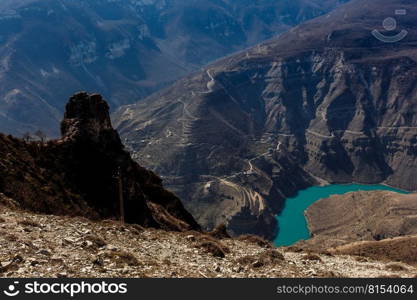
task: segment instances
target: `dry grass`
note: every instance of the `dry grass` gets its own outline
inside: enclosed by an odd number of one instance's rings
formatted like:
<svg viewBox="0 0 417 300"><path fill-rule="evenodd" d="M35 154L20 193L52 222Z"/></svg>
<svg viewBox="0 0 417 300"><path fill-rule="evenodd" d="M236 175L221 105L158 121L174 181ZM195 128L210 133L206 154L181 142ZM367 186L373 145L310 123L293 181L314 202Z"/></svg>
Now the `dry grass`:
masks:
<svg viewBox="0 0 417 300"><path fill-rule="evenodd" d="M252 267L256 269L256 268L260 268L264 266L265 266L265 262L261 260L260 260L256 261L256 262L252 264Z"/></svg>
<svg viewBox="0 0 417 300"><path fill-rule="evenodd" d="M7 234L3 237L8 241L11 242L15 242L19 240L19 238L14 234Z"/></svg>
<svg viewBox="0 0 417 300"><path fill-rule="evenodd" d="M318 253L314 251L297 253L289 252L282 248L267 248L234 239L219 240L200 232L170 232L154 229L146 229L138 235L132 232L128 224L125 231L119 231L120 224L103 222L96 223L86 219L40 215L19 211L5 210L0 215L7 220L7 224L1 224L0 233L0 255L1 267L6 267L0 276L13 278L34 276L55 277L61 276L89 278L150 277L185 277L189 278L202 277L213 278L217 277L236 278L244 277L257 278L270 277L274 278L285 277L376 277L388 274L395 274L402 277L417 275L416 267L405 265L410 269L398 272L386 270L387 263L372 260L365 263L356 262L353 257L335 255L327 257L318 252L323 262L306 261L304 255L311 253ZM37 221L43 227L28 232L21 230L28 227L16 226L17 222L24 219ZM26 260L18 259L9 266L15 254L19 254ZM111 241L111 245L99 249L94 247ZM5 238L10 234L16 241L10 242ZM88 247L83 245L88 241Z"/></svg>
<svg viewBox="0 0 417 300"><path fill-rule="evenodd" d="M195 247L198 248L202 249L207 253L209 253L216 257L223 258L225 257L227 253L230 253L230 249L218 240L214 238L211 236L204 234L199 234L196 236L192 235L194 236L196 242Z"/></svg>
<svg viewBox="0 0 417 300"><path fill-rule="evenodd" d="M302 258L303 260L314 261L322 262L322 260L317 254L311 253L309 253L305 255Z"/></svg>
<svg viewBox="0 0 417 300"><path fill-rule="evenodd" d="M260 268L265 266L279 263L285 260L284 256L279 252L275 250L270 249L263 252L259 255L250 255L239 258L235 261L239 264L245 266L249 266L249 265L253 268Z"/></svg>
<svg viewBox="0 0 417 300"><path fill-rule="evenodd" d="M100 237L99 237L95 235L88 235L85 237L85 241L90 241L93 245L94 247L101 248L107 245L107 242Z"/></svg>
<svg viewBox="0 0 417 300"><path fill-rule="evenodd" d="M394 274L390 274L388 275L383 275L378 278L401 278L401 276Z"/></svg>
<svg viewBox="0 0 417 300"><path fill-rule="evenodd" d="M226 251L217 243L210 241L205 241L200 243L195 247L200 248L206 250L204 251L211 254L215 257L224 258L226 255Z"/></svg>
<svg viewBox="0 0 417 300"><path fill-rule="evenodd" d="M145 230L144 227L141 226L136 224L132 224L128 226L129 230L133 233L135 234L139 234Z"/></svg>
<svg viewBox="0 0 417 300"><path fill-rule="evenodd" d="M239 241L243 241L255 244L261 247L266 248L273 248L272 243L258 236L252 235L242 235L237 238Z"/></svg>
<svg viewBox="0 0 417 300"><path fill-rule="evenodd" d="M225 224L220 224L222 225L217 226L214 230L208 233L208 235L212 236L213 238L220 239L228 239L232 237L228 234Z"/></svg>
<svg viewBox="0 0 417 300"><path fill-rule="evenodd" d="M417 237L415 236L403 237L396 238L379 241L372 241L349 244L335 248L332 252L335 254L341 254L362 256L381 261L396 261L405 263L411 265L417 265Z"/></svg>
<svg viewBox="0 0 417 300"><path fill-rule="evenodd" d="M261 254L261 257L265 260L269 261L273 263L283 261L285 260L284 256L278 251L273 249L268 249L270 250L267 250Z"/></svg>
<svg viewBox="0 0 417 300"><path fill-rule="evenodd" d="M40 227L42 226L38 223L29 219L24 219L22 220L21 220L17 222L19 225L31 227Z"/></svg>
<svg viewBox="0 0 417 300"><path fill-rule="evenodd" d="M297 246L287 246L289 247L285 247L286 251L286 252L290 252L299 253L304 251L305 250L301 247Z"/></svg>
<svg viewBox="0 0 417 300"><path fill-rule="evenodd" d="M255 256L247 255L249 256L244 256L237 259L236 262L240 264L245 266L255 263L257 259L257 257Z"/></svg>
<svg viewBox="0 0 417 300"><path fill-rule="evenodd" d="M135 266L139 266L140 264L136 257L132 254L128 252L124 251L112 251L104 253L104 257L109 259L117 264L122 265Z"/></svg>
<svg viewBox="0 0 417 300"><path fill-rule="evenodd" d="M386 265L386 269L391 271L398 272L403 271L407 271L408 269L407 267L400 263L390 263Z"/></svg>
<svg viewBox="0 0 417 300"><path fill-rule="evenodd" d="M358 262L368 262L369 260L368 258L360 256L354 256L354 260Z"/></svg>

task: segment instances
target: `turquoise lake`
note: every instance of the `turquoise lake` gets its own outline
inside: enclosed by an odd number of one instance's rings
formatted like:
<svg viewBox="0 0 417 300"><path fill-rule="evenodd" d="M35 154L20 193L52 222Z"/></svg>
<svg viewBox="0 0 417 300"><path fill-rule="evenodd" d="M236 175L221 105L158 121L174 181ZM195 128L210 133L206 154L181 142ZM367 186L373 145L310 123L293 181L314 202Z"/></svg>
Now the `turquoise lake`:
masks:
<svg viewBox="0 0 417 300"><path fill-rule="evenodd" d="M337 184L332 185L311 187L307 189L299 191L295 197L286 199L284 208L281 214L277 216L279 224L279 233L273 243L277 246L289 246L300 240L308 239L310 235L304 213L307 208L319 199L326 198L332 195L341 194L357 191L386 190L403 193L407 193L397 189L382 185L371 185L349 184L345 185Z"/></svg>

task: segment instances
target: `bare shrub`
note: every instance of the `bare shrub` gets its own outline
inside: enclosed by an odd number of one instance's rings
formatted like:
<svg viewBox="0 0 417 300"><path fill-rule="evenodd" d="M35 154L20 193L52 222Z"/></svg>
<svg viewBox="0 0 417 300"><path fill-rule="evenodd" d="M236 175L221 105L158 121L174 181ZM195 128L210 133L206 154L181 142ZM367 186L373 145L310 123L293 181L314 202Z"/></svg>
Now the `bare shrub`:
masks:
<svg viewBox="0 0 417 300"><path fill-rule="evenodd" d="M302 257L303 260L316 261L321 262L322 260L317 254L311 253L309 253L307 254Z"/></svg>
<svg viewBox="0 0 417 300"><path fill-rule="evenodd" d="M206 239L206 240L203 241L197 244L196 247L205 250L205 252L212 254L215 257L223 258L227 255L225 254L231 251L218 242Z"/></svg>
<svg viewBox="0 0 417 300"><path fill-rule="evenodd" d="M284 261L285 259L284 257L279 251L271 249L269 249L258 255L254 255L244 256L237 259L236 262L242 265L246 266L250 266L253 268L260 268L267 265L274 264Z"/></svg>
<svg viewBox="0 0 417 300"><path fill-rule="evenodd" d="M42 226L38 223L34 221L28 219L25 219L21 220L17 222L19 225L33 227L40 227Z"/></svg>
<svg viewBox="0 0 417 300"><path fill-rule="evenodd" d="M386 265L386 269L391 271L398 272L403 271L407 271L408 269L407 267L400 263L390 263Z"/></svg>
<svg viewBox="0 0 417 300"><path fill-rule="evenodd" d="M264 238L254 235L242 235L237 238L239 241L243 241L255 244L261 247L266 248L271 248L273 247L271 242L264 239Z"/></svg>
<svg viewBox="0 0 417 300"><path fill-rule="evenodd" d="M231 238L227 231L226 225L222 224L218 226L215 229L207 234L217 239L227 239Z"/></svg>
<svg viewBox="0 0 417 300"><path fill-rule="evenodd" d="M267 250L261 254L261 258L266 261L273 263L279 262L285 260L284 256L279 251L272 249L268 249L270 250Z"/></svg>
<svg viewBox="0 0 417 300"><path fill-rule="evenodd" d="M107 245L107 242L101 238L95 235L87 235L85 238L86 241L90 241L95 247L100 248L101 248Z"/></svg>
<svg viewBox="0 0 417 300"><path fill-rule="evenodd" d="M112 251L110 252L106 252L103 256L107 258L118 264L126 264L130 266L138 266L139 262L136 257L132 254L128 252L124 251Z"/></svg>

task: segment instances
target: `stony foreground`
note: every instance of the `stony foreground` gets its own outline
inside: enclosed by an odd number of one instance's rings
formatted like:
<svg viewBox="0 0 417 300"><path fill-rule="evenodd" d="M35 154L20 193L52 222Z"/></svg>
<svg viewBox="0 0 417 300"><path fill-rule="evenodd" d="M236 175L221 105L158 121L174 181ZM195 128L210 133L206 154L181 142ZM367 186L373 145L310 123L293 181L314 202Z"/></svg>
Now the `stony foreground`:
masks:
<svg viewBox="0 0 417 300"><path fill-rule="evenodd" d="M199 277L203 278L224 277L411 277L417 274L417 268L400 263L373 261L363 257L353 256L334 256L328 253L320 254L308 253L289 248L272 248L265 241L251 237L236 239L227 238L221 240L196 232L170 232L152 229L144 229L140 226L128 225L123 226L113 221L94 222L83 218L76 218L41 215L0 207L0 277Z"/></svg>

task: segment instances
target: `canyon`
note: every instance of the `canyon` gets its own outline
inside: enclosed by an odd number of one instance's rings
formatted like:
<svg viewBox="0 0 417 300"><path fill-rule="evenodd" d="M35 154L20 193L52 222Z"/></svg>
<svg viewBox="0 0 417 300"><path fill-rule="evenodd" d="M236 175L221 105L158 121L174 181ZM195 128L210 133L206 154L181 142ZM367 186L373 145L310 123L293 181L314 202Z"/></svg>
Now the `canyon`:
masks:
<svg viewBox="0 0 417 300"><path fill-rule="evenodd" d="M108 105L100 95L81 92L70 97L61 126L62 138L54 140L29 141L0 134L0 276L7 278L47 277L56 278L102 278L124 277L135 278L204 278L339 277L414 277L417 273L414 251L416 243L415 233L415 195L401 195L389 192L355 193L318 201L309 210L308 217L313 238L295 246L274 248L269 241L253 235L230 236L225 226L219 226L209 232L202 230L177 197L163 187L161 178L133 161L111 124ZM120 198L121 194L126 214L120 219ZM364 220L370 209L376 213ZM362 232L363 243L357 243ZM367 228L376 229L377 236ZM346 234L343 241L338 233ZM362 222L357 229L358 220ZM406 234L398 238L389 238Z"/></svg>
<svg viewBox="0 0 417 300"><path fill-rule="evenodd" d="M0 50L0 123L0 175L0 277L202 277L417 277L417 205L416 198L417 118L417 43L417 5L409 0L295 1L242 1L238 4L225 0L178 2L174 0L99 0L70 2L29 0L3 0L0 7L0 41L6 41ZM293 234L290 227L281 227L275 216L283 211L286 201L307 189L347 188L347 183L356 190L385 189L335 195L331 191L314 203L309 195L305 216L311 237L288 247L275 247L271 242L280 230ZM6 133L20 134L37 128L46 129L34 138L28 134L19 139ZM84 88L103 92L105 97L97 93L77 92L67 101L62 95ZM395 14L396 28L387 29L386 18ZM44 30L44 20L59 23L56 28ZM35 30L46 32L32 41ZM110 105L118 108L111 117Z"/></svg>
<svg viewBox="0 0 417 300"><path fill-rule="evenodd" d="M180 196L185 206L206 230L225 222L232 234L253 233L271 239L276 235L278 228L274 216L282 210L284 199L307 187L324 183L348 183L355 182L367 184L383 183L409 191L416 190L416 91L417 66L414 36L416 32L416 5L408 1L390 0L357 0L344 5L326 15L302 24L274 39L232 56L224 58L137 103L120 108L113 117L124 143L137 161L161 175L168 188ZM408 30L408 36L398 43L385 43L372 36L373 30L382 28L382 21L401 7L408 13L399 17L398 24Z"/></svg>

